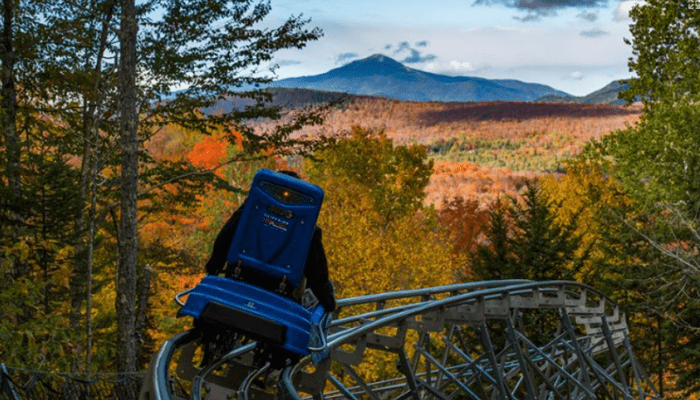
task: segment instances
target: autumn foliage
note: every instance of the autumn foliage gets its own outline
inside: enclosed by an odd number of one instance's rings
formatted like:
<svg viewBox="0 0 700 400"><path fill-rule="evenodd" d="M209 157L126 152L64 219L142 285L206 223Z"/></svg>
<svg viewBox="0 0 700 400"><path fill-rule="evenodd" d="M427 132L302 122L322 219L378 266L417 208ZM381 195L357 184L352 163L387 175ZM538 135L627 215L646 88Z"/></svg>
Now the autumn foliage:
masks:
<svg viewBox="0 0 700 400"><path fill-rule="evenodd" d="M328 111L323 125L303 128L301 135L333 135L355 126L365 129L379 129L396 145L420 144L425 146L435 164L435 170L427 187L426 203L440 207L444 198L460 197L477 200L483 205L496 199L502 191L512 196L522 190L524 180L552 173L562 172L567 159L579 154L586 142L603 137L612 131L636 124L641 114L641 106L636 104L628 107L605 104L498 102L468 103L436 103L408 102L379 98L359 98Z"/></svg>
<svg viewBox="0 0 700 400"><path fill-rule="evenodd" d="M165 184L141 201L139 265L149 266L151 277L147 327L141 352L143 366L162 341L190 326L191 320L176 318L177 308L171 296L195 285L201 279L216 233L245 197L245 192L259 168L296 169L304 178L322 187L326 195L319 222L323 230L331 277L339 298L447 284L475 277L470 268L469 254L485 240L489 224L489 211L501 195L520 196L528 179L540 180L544 193L554 201L567 200L558 215L565 223L569 211L590 202L582 197L580 187L606 187L603 179L589 173L567 173L566 159L580 150L585 141L636 120L638 111L611 106L545 106L527 103L446 104L434 103L405 103L382 99L362 99L331 110L322 126L308 128L300 134L334 136L335 140L310 158L270 156L274 149L267 148L244 161L230 162L243 152L242 136L225 129L207 135L166 125L144 144L155 161L195 168L182 173L213 174L216 178L202 190L190 192L188 200L171 206L167 199L187 194L172 184ZM107 223L97 235L102 239L94 257L98 265L94 298L95 341L110 342L114 336L114 287L109 278L114 272L115 237ZM25 342L32 353L66 361L52 363L52 368L65 369L78 361L81 339L71 336L69 320L55 313L33 328L34 338L19 332L13 341ZM42 243L56 257L51 269L45 272L36 262L22 293L4 293L42 300L41 288L51 279L50 291L66 292L69 275L63 272L74 248L55 241ZM592 214L581 213L579 233L588 245L599 238L585 227L596 227ZM30 257L24 241L5 250L21 261ZM41 342L47 337L49 325L57 328L54 333L69 338L54 346ZM108 367L111 354L100 350L95 352L95 363ZM383 375L381 358L365 373L372 377ZM591 261L581 276L593 276L597 271ZM263 134L265 122L260 120L259 134ZM11 310L15 319L22 310ZM55 309L69 310L69 303Z"/></svg>
<svg viewBox="0 0 700 400"><path fill-rule="evenodd" d="M222 136L207 136L179 130L171 130L155 136L149 144L157 157L183 160L201 168L210 169L233 186L247 189L257 168L295 167L305 178L325 189L326 195L319 222L322 228L333 282L340 297L438 285L472 276L466 256L482 241L489 224L488 210L501 195L518 196L524 189L526 180L548 177L543 191L559 202L564 194L572 199L576 193L558 190L559 184L572 181L562 171L546 171L533 164L531 169L518 168L519 162L533 156L523 148L537 145L554 151L564 143L573 154L588 140L638 117L637 111L613 106L592 107L567 105L538 111L538 104L494 103L469 105L429 103L404 103L379 99L357 101L330 112L325 125L316 129L315 134L340 135L336 143L302 163L293 158L242 163L216 168L241 149L239 145L227 143ZM212 187L199 201L197 207L148 215L142 228L145 258L151 259L157 276L153 291L153 317L160 328L150 331L155 338L162 339L182 328L187 322L174 319L176 309L171 300L172 294L198 281L215 235L228 217L244 198L244 194L221 191ZM500 166L491 162L496 158L512 157L509 166ZM381 116L387 119L377 129L365 127ZM451 147L445 155L434 149L451 142ZM459 158L473 156L476 149L482 152L473 160ZM532 110L531 118L522 110ZM484 113L483 119L473 113Z"/></svg>
<svg viewBox="0 0 700 400"><path fill-rule="evenodd" d="M197 143L188 155L188 159L194 166L206 169L212 169L220 165L227 155L226 141L220 138L216 138L211 136L206 136L201 142ZM216 173L223 177L223 172L217 169Z"/></svg>

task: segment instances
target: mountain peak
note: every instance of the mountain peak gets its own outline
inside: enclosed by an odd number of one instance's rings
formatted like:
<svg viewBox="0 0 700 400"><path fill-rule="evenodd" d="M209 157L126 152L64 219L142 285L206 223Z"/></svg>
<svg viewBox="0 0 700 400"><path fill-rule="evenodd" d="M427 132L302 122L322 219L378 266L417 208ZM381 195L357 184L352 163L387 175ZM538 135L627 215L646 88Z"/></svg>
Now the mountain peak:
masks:
<svg viewBox="0 0 700 400"><path fill-rule="evenodd" d="M412 70L395 60L382 54L375 54L366 58L353 61L343 66L328 72L324 75L338 76L367 77L367 76L380 75L390 76L398 74L404 74Z"/></svg>
<svg viewBox="0 0 700 400"><path fill-rule="evenodd" d="M376 64L380 63L389 66L397 67L406 68L403 64L385 55L377 53L363 59L357 60L349 64Z"/></svg>
<svg viewBox="0 0 700 400"><path fill-rule="evenodd" d="M374 61L383 62L387 61L396 62L396 61L387 56L384 55L379 53L377 53L370 56L365 59L364 60L370 60ZM359 60L362 61L364 61L363 60Z"/></svg>
<svg viewBox="0 0 700 400"><path fill-rule="evenodd" d="M359 59L319 75L297 78L290 78L276 82L273 86L303 88L368 95L381 96L403 100L422 101L531 101L548 94L563 95L567 94L544 85L527 83L513 80L500 81L481 78L461 76L455 77L430 73L411 68L385 55L377 53L363 59Z"/></svg>

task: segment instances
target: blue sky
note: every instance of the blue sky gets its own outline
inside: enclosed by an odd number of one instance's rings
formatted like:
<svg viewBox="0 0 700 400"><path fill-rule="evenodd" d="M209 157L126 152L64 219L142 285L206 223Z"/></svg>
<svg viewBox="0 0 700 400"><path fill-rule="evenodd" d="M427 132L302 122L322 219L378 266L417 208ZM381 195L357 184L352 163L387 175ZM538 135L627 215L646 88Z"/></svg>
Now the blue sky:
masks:
<svg viewBox="0 0 700 400"><path fill-rule="evenodd" d="M276 77L283 78L318 74L379 52L416 69L443 74L519 80L546 84L574 95L584 95L602 87L614 79L631 77L627 64L632 49L622 41L630 37L628 11L637 0L444 0L407 1L385 0L326 1L322 0L271 0L272 11L266 23L278 24L289 16L301 14L312 21L309 26L322 28L324 36L301 50L286 50L278 53L275 61L279 66Z"/></svg>

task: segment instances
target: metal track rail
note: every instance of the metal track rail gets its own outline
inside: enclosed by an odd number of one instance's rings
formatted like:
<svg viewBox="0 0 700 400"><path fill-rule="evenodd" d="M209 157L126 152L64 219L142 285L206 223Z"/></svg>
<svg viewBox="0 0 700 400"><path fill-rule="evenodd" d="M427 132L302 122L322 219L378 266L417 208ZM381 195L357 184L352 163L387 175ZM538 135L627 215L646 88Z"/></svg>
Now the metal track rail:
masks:
<svg viewBox="0 0 700 400"><path fill-rule="evenodd" d="M169 340L154 358L142 399L177 399L200 398L177 393L174 375L206 400L222 398L255 399L372 399L500 399L504 400L605 399L660 399L658 393L635 358L629 339L627 321L615 303L593 288L574 282L538 282L511 280L479 282L371 295L338 300L339 308L328 335L329 357L314 367L308 357L280 372L269 374L260 388L250 383L268 372L250 366L254 344L234 349L213 368L193 368L196 340L184 333ZM175 349L182 349L180 357L174 357Z"/></svg>

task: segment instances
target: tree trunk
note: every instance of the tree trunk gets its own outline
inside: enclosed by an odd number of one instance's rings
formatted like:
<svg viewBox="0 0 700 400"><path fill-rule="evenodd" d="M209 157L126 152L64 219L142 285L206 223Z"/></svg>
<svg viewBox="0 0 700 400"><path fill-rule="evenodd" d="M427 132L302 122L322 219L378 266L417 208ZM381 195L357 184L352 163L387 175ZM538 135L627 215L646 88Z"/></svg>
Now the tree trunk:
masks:
<svg viewBox="0 0 700 400"><path fill-rule="evenodd" d="M120 125L121 143L123 152L121 178L121 207L119 261L116 280L117 342L117 370L121 373L135 372L136 368L137 340L135 325L138 240L137 235L137 190L138 168L137 152L138 148L136 96L136 44L137 30L134 0L122 0L120 39L119 94Z"/></svg>
<svg viewBox="0 0 700 400"><path fill-rule="evenodd" d="M103 65L104 55L106 51L110 25L116 4L116 0L109 4L102 23L99 46L94 63L94 67L90 65L92 57L91 52L87 52L85 59L85 70L94 68L95 74L95 81L92 90L96 96L93 101L89 96L85 98L82 117L83 127L83 158L81 168L81 183L80 187L81 199L86 199L89 193L90 203L88 211L87 245L84 240L86 212L81 212L75 222L76 253L80 256L76 258L74 274L78 276L85 276L85 282L76 279L71 281L71 286L73 298L73 307L71 321L71 326L77 331L79 327L83 299L85 299L86 309L85 328L87 337L86 342L86 349L85 368L89 376L91 372L92 344L93 337L91 312L92 308L93 258L95 237L97 229L97 178L102 168L100 157L100 125L102 121L101 115L104 101L104 96L102 88L104 84ZM85 246L85 257L81 257Z"/></svg>
<svg viewBox="0 0 700 400"><path fill-rule="evenodd" d="M9 237L12 243L15 243L20 235L18 231L22 218L20 213L21 207L20 160L21 152L16 122L16 113L15 66L15 56L13 44L14 36L14 6L12 0L3 0L2 8L3 28L0 40L0 127L4 140L6 156L4 168L9 190L7 196L5 206L9 212L7 216L11 222ZM19 262L13 262L12 275L21 276L27 273L26 268Z"/></svg>
<svg viewBox="0 0 700 400"><path fill-rule="evenodd" d="M137 353L137 360L142 359L147 336L148 310L151 284L152 268L147 264L140 273L138 283L138 302L136 316L136 324L137 340L140 347Z"/></svg>
<svg viewBox="0 0 700 400"><path fill-rule="evenodd" d="M2 130L5 138L6 152L6 172L10 191L9 195L10 207L14 219L18 216L20 197L20 177L19 173L20 157L20 147L16 124L16 98L14 69L15 65L15 56L13 44L14 14L13 0L3 0L3 26L2 39L0 45L0 57L2 64L0 75L2 87L1 99L2 115Z"/></svg>

